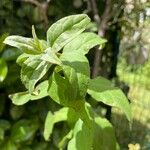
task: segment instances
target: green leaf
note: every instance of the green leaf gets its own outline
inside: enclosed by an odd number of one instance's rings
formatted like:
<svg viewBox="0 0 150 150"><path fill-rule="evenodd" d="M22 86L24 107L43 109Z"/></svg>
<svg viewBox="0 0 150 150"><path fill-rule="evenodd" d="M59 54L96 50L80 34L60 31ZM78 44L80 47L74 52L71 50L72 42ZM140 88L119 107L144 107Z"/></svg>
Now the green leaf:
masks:
<svg viewBox="0 0 150 150"><path fill-rule="evenodd" d="M102 77L97 77L97 78L90 80L90 81L89 85L88 90L87 92L96 100L100 102L102 102L108 105L120 108L126 115L129 121L131 121L131 110L128 100L124 94L120 89L112 87L112 85L110 81Z"/></svg>
<svg viewBox="0 0 150 150"><path fill-rule="evenodd" d="M65 106L68 106L73 105L72 102L74 99L75 101L75 97L73 97L74 93L72 92L74 92L68 80L68 79L65 78L60 75L59 73L53 72L52 76L50 76L49 80L49 84L48 93L51 98L56 102L59 104L61 104ZM68 92L69 90L69 94Z"/></svg>
<svg viewBox="0 0 150 150"><path fill-rule="evenodd" d="M24 119L20 120L16 123L13 125L11 132L11 140L15 142L22 142L26 141L31 140L31 139L34 135L36 131L38 128L38 122L32 119L33 120L29 120Z"/></svg>
<svg viewBox="0 0 150 150"><path fill-rule="evenodd" d="M2 82L6 77L8 70L7 65L4 59L0 58L0 82Z"/></svg>
<svg viewBox="0 0 150 150"><path fill-rule="evenodd" d="M34 87L37 82L45 75L53 63L54 64L61 65L61 61L60 60L54 52L52 52L50 48L49 48L45 50L45 52L39 55L35 55L23 54L17 59L17 63L21 66L22 66L21 73L21 79L26 88L28 89L31 94L34 90Z"/></svg>
<svg viewBox="0 0 150 150"><path fill-rule="evenodd" d="M23 66L24 63L31 55L24 53L22 54L18 57L16 61L18 65L19 64L21 66Z"/></svg>
<svg viewBox="0 0 150 150"><path fill-rule="evenodd" d="M59 149L63 149L66 142L70 139L71 139L73 132L71 129L63 138L59 143L58 145Z"/></svg>
<svg viewBox="0 0 150 150"><path fill-rule="evenodd" d="M10 141L3 141L5 142L1 144L3 145L0 145L1 149L2 150L18 150L18 149L15 143L9 140Z"/></svg>
<svg viewBox="0 0 150 150"><path fill-rule="evenodd" d="M41 61L41 56L39 55L35 55L37 56L30 57L26 59L23 63L23 65L21 71L21 79L26 88L28 89L31 94L34 91L35 85L47 72L49 69L51 65L52 64L45 62L47 61Z"/></svg>
<svg viewBox="0 0 150 150"><path fill-rule="evenodd" d="M77 73L80 73L87 76L90 76L90 70L89 63L86 57L79 52L80 53L76 52L68 53L67 52L63 52L60 58L63 64L64 65L69 66L74 69Z"/></svg>
<svg viewBox="0 0 150 150"><path fill-rule="evenodd" d="M49 111L46 118L45 122L44 133L44 137L46 141L48 141L52 132L54 125L54 115Z"/></svg>
<svg viewBox="0 0 150 150"><path fill-rule="evenodd" d="M26 103L31 100L37 100L47 96L48 95L47 91L48 87L48 82L47 80L43 82L38 85L35 90L33 94L30 94L28 91L24 92L17 93L9 95L10 98L15 105L22 105Z"/></svg>
<svg viewBox="0 0 150 150"><path fill-rule="evenodd" d="M58 51L66 44L71 41L74 37L78 35L85 30L86 26L89 24L90 20L90 19L87 15L83 14L79 14L81 15L74 15L66 17L61 19L55 23L48 29L47 34L47 38L48 44L54 51Z"/></svg>
<svg viewBox="0 0 150 150"><path fill-rule="evenodd" d="M1 35L0 38L0 52L2 52L5 46L5 44L3 42L5 39L9 34L7 33L5 33Z"/></svg>
<svg viewBox="0 0 150 150"><path fill-rule="evenodd" d="M86 101L80 101L78 102L78 106L75 110L79 117L78 122L77 120L73 130L73 137L70 141L68 145L68 150L83 150L81 149L91 150L93 146L92 146L94 138L94 128L93 111L92 114L90 108L89 110L90 105L86 105L88 104L84 102Z"/></svg>
<svg viewBox="0 0 150 150"><path fill-rule="evenodd" d="M9 97L15 105L22 105L26 103L30 100L31 94L30 95L28 91L24 92L21 92L9 95Z"/></svg>
<svg viewBox="0 0 150 150"><path fill-rule="evenodd" d="M70 53L65 52L63 53L62 54L60 58L62 62L63 66L64 73L65 71L66 73L68 69L68 67L73 68L73 70L75 70L74 74L76 74L76 78L77 78L74 84L76 84L73 86L78 87L78 93L80 94L78 94L80 98L84 98L84 97L86 94L89 80L90 74L90 69L89 64L87 58L83 55L79 54L81 53L74 52ZM68 77L68 79L70 75L67 73L66 74Z"/></svg>
<svg viewBox="0 0 150 150"><path fill-rule="evenodd" d="M67 120L67 117L69 108L65 107L59 110L54 113L54 122L57 123L58 122Z"/></svg>
<svg viewBox="0 0 150 150"><path fill-rule="evenodd" d="M53 114L49 111L46 118L44 130L44 136L45 140L49 140L50 136L52 133L52 131L54 127L55 123L63 121L66 121L67 120L68 108L65 107L63 108L58 111L57 111Z"/></svg>
<svg viewBox="0 0 150 150"><path fill-rule="evenodd" d="M105 43L107 41L101 38L97 35L93 33L87 32L88 33L83 33L79 35L66 45L65 46L63 50L63 52L68 53L77 52L84 55L87 54L90 49L97 45L101 45Z"/></svg>
<svg viewBox="0 0 150 150"><path fill-rule="evenodd" d="M34 40L38 40L35 30L34 25L32 25L32 35Z"/></svg>
<svg viewBox="0 0 150 150"><path fill-rule="evenodd" d="M43 52L46 48L46 41L42 40L38 40L38 44L37 41L36 43L34 39L30 38L23 37L19 36L15 36L16 35L12 36L8 36L4 41L4 43L17 48L28 54L39 54Z"/></svg>
<svg viewBox="0 0 150 150"><path fill-rule="evenodd" d="M78 81L77 74L74 69L68 66L63 66L63 68L65 79L66 77L69 82L73 92L70 94L72 94L72 98L76 99L78 95L79 90Z"/></svg>
<svg viewBox="0 0 150 150"><path fill-rule="evenodd" d="M93 137L94 139L93 134L93 130L91 130L79 119L76 123L74 129L73 134L74 132L74 134L73 138L69 141L68 148L66 149L71 150L90 150L92 149Z"/></svg>
<svg viewBox="0 0 150 150"><path fill-rule="evenodd" d="M76 122L79 118L78 114L77 114L75 109L71 108L69 108L68 113L67 123L70 128L73 128Z"/></svg>
<svg viewBox="0 0 150 150"><path fill-rule="evenodd" d="M95 130L94 134L93 149L96 150L117 150L117 144L115 136L115 132L113 128L113 127L109 121L103 118L99 117L95 117Z"/></svg>
<svg viewBox="0 0 150 150"><path fill-rule="evenodd" d="M89 128L85 122L80 120L80 118L76 123L73 132L73 137L70 141L68 145L68 150L82 150L84 149L89 150L93 149L94 150L110 150L108 149L116 150L117 143L115 137L115 133L113 128L109 121L103 118L99 117L95 114L93 114L92 108L89 105L88 110L91 113L88 115L94 115L93 118L94 116L94 120L90 122L91 124L91 128Z"/></svg>
<svg viewBox="0 0 150 150"><path fill-rule="evenodd" d="M36 48L40 51L44 51L46 49L47 45L46 41L42 40L39 40L36 34L35 29L33 24L32 27L32 34L34 42L34 44L36 47L34 48Z"/></svg>
<svg viewBox="0 0 150 150"><path fill-rule="evenodd" d="M43 60L50 63L54 64L61 65L61 61L60 60L57 56L55 52L50 49L52 48L48 48L44 51L46 52L41 56L41 60Z"/></svg>

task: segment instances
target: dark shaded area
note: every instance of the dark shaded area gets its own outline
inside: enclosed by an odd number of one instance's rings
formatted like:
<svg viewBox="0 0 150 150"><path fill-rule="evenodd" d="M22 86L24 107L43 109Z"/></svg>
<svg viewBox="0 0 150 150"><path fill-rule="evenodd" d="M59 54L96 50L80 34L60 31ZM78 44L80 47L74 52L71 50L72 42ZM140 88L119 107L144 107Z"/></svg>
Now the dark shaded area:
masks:
<svg viewBox="0 0 150 150"><path fill-rule="evenodd" d="M113 112L112 118L111 121L115 128L116 136L118 141L120 145L122 150L128 150L128 145L129 143L134 144L139 143L141 147L141 150L149 150L150 148L150 127L149 129L150 120L147 119L147 123L145 125L144 121L142 124L142 113L139 117L140 120L134 119L130 129L130 125L126 118L123 114L120 114L116 112ZM147 117L148 119L148 116Z"/></svg>

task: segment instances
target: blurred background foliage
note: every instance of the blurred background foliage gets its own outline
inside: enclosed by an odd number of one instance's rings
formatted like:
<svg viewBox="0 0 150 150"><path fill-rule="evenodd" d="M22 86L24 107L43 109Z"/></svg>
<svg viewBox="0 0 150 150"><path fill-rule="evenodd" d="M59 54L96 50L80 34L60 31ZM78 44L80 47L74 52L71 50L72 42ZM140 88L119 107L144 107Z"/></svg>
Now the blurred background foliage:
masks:
<svg viewBox="0 0 150 150"><path fill-rule="evenodd" d="M37 35L42 39L45 37L47 28L57 20L65 16L82 13L86 13L91 17L92 21L87 30L96 32L101 36L107 39L107 45L99 51L95 47L95 51L91 51L87 56L90 62L91 70L91 75L94 79L98 74L104 76L122 88L127 95L132 104L133 118L133 123L130 127L127 121L124 117L121 112L116 109L112 109L104 104L96 103L92 104L95 110L100 114L108 118L113 124L116 130L117 139L120 145L121 149L128 149L128 143L135 144L137 143L141 145L135 146L136 150L140 149L145 150L150 149L150 95L150 60L149 56L150 48L150 2L147 0L67 0L0 0L0 149L3 150L57 150L61 137L67 133L68 129L67 124L63 123L56 123L50 142L44 142L43 133L44 123L46 115L49 110L53 112L57 111L60 107L54 102L46 98L43 100L33 101L28 103L23 106L17 106L13 105L8 95L20 91L24 91L25 89L20 80L20 68L16 63L16 58L22 53L17 49L8 47L3 44L3 40L9 35L17 34L24 36L31 37L31 26L35 25ZM129 149L133 150L132 146L129 144Z"/></svg>

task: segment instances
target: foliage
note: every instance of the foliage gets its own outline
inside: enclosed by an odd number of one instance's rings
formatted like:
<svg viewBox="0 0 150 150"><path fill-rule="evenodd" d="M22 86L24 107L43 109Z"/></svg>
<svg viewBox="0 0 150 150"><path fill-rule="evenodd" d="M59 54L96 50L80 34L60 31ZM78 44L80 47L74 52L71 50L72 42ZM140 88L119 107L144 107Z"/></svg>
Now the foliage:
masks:
<svg viewBox="0 0 150 150"><path fill-rule="evenodd" d="M18 35L28 37L32 37L31 26L34 25L39 39L42 46L47 45L41 39L46 39L45 33L50 25L57 20L65 16L84 13L90 16L92 22L88 24L85 31L94 32L105 38L108 42L95 47L87 53L84 51L82 56L76 55L82 59L84 54L89 59L90 75L93 79L97 74L112 80L114 85L120 86L127 95L131 104L131 109L133 118L132 125L129 125L124 114L114 107L113 108L103 103L109 101L105 98L103 102L99 101L94 100L94 97L101 97L107 93L107 91L98 95L100 90L90 91L89 89L86 91L96 94L92 97L87 93L85 98L87 107L91 107L92 111L99 116L107 118L114 126L116 134L116 138L121 150L134 149L141 149L146 150L150 148L149 127L149 60L149 32L150 4L148 0L122 0L120 1L114 0L41 0L2 0L0 3L0 38L0 50L0 100L0 132L0 149L20 149L45 150L50 149L54 150L64 146L65 148L74 133L74 125L77 121L79 117L71 108L67 114L68 107L64 107L64 109L49 97L46 89L49 83L48 78L52 74L54 67L63 76L64 74L58 66L52 65L46 74L35 85L33 94L27 90L20 80L20 71L21 67L16 62L17 57L23 53L20 49L7 46L3 42L6 36L11 35ZM43 126L45 119L48 121L45 125L50 123L45 116L52 116L50 121L54 123L44 132L50 133L50 141L45 141L43 137ZM76 49L76 43L81 46L84 34L80 34L80 38L76 38L65 50L70 53L70 46ZM29 131L33 134L27 140L16 140L16 136L22 139L28 135ZM31 38L29 49L38 49L37 44L33 45ZM52 59L47 55L42 59L57 62L58 58ZM95 34L90 34L87 39L88 40L95 37ZM69 59L73 54L68 55L63 59ZM26 128L26 125L31 125L30 122L32 122L32 128ZM63 47L59 52L58 57L62 54ZM40 46L39 51L46 51ZM60 116L63 111L67 115ZM33 31L34 37L36 39L35 31ZM116 92L120 89L112 89ZM82 129L79 124L78 130ZM43 91L38 90L44 87ZM49 139L49 134L47 134L47 139ZM17 124L21 126L20 130ZM97 77L93 80L97 81ZM12 99L13 104L9 100ZM17 101L18 105L14 105ZM96 70L96 75L93 74ZM24 82L27 79L23 78ZM21 122L24 122L25 127ZM95 69L95 63L97 66ZM16 134L14 137L14 131ZM12 138L12 132L14 139Z"/></svg>
<svg viewBox="0 0 150 150"><path fill-rule="evenodd" d="M2 82L5 78L7 74L8 70L8 68L6 62L3 58L0 58L0 71L1 69L0 74L0 82ZM7 36L7 34L3 34L0 38L0 50L1 54L4 48L3 40L4 42L4 40Z"/></svg>
<svg viewBox="0 0 150 150"><path fill-rule="evenodd" d="M10 36L5 39L4 43L20 49L23 53L18 57L17 62L21 67L21 80L27 90L26 92L17 93L10 96L14 104L21 105L31 100L39 99L48 96L54 101L64 107L53 113L50 109L45 120L44 138L48 141L53 132L54 124L64 121L67 121L68 131L62 131L61 140L56 142L59 149L66 147L66 143L68 140L68 149L86 150L95 149L101 150L108 149L118 149L118 145L115 138L114 130L110 122L103 118L98 116L90 104L86 102L87 93L98 102L102 102L108 105L116 107L122 110L131 122L131 112L129 103L122 91L112 85L106 78L98 77L90 80L90 69L88 60L85 56L91 48L97 45L102 46L106 41L95 34L90 32L83 32L90 22L89 16L83 14L81 15L72 15L59 20L50 27L47 32L47 40L42 40L37 38L34 28L32 28L32 32L33 38L27 38L19 36ZM30 124L30 121L22 120L17 123L14 127L16 131L14 132L21 132L17 135L15 135L12 127L12 135L15 140L10 142L13 148L13 142L25 141L33 136L38 127L33 124L33 128ZM22 126L19 128L15 126Z"/></svg>

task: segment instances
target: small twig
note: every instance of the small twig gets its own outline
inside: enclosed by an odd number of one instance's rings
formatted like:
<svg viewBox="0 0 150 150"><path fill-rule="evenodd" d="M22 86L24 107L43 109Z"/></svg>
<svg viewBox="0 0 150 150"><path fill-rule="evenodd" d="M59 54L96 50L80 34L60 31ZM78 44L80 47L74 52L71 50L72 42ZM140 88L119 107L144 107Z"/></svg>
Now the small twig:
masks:
<svg viewBox="0 0 150 150"><path fill-rule="evenodd" d="M89 0L89 2L91 5L92 10L94 15L94 19L97 24L98 27L100 24L101 19L100 18L98 10L97 5L95 0Z"/></svg>
<svg viewBox="0 0 150 150"><path fill-rule="evenodd" d="M102 37L105 37L106 30L108 27L108 22L111 18L112 16L110 12L111 10L111 0L106 0L105 8L104 13L103 12L101 19L100 17L96 3L96 1L94 0L90 0L91 6L92 6L92 10L94 15L94 18L97 24L98 30L98 35ZM99 74L101 70L100 66L100 62L102 57L102 49L99 50L98 48L96 51L93 65L92 78L95 78Z"/></svg>
<svg viewBox="0 0 150 150"><path fill-rule="evenodd" d="M92 71L92 78L95 78L99 73L99 66L101 55L100 57L101 53L97 48L95 54L94 59ZM94 19L97 25L97 26L99 30L100 22L101 20L99 15L98 10L96 3L96 1L94 0L89 0L90 5L91 3L92 12L93 10Z"/></svg>
<svg viewBox="0 0 150 150"><path fill-rule="evenodd" d="M95 54L95 56L93 66L92 74L92 78L94 78L99 75L99 74L101 70L100 64L102 56L102 49L98 49L97 47ZM99 30L98 34L102 37L104 37L105 33L105 30Z"/></svg>

